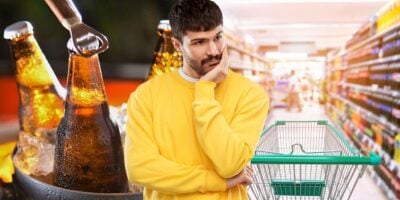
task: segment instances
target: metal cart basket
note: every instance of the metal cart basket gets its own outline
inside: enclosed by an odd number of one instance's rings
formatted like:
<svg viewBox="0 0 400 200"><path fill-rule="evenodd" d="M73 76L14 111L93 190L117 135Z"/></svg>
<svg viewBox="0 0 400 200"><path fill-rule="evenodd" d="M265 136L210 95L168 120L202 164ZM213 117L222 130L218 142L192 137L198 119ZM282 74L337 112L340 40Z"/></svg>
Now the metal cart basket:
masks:
<svg viewBox="0 0 400 200"><path fill-rule="evenodd" d="M252 160L252 166L254 170L254 178L253 183L249 188L249 195L251 199L261 200L278 199L284 200L289 199L317 199L336 200L349 199L359 179L363 174L367 165L380 165L380 158L371 151L367 157L362 155L351 147L344 137L332 126L325 121L278 121L264 131L256 150L256 154Z"/></svg>

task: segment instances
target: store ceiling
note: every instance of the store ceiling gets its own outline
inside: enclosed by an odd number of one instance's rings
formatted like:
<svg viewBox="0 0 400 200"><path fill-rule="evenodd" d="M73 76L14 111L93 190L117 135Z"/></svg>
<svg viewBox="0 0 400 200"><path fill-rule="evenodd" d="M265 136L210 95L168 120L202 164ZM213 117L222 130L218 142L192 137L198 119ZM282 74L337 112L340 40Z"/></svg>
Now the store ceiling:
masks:
<svg viewBox="0 0 400 200"><path fill-rule="evenodd" d="M286 0L215 0L223 11L225 19L225 25L233 27L244 34L249 34L254 41L255 46L260 47L265 51L275 51L282 48L282 43L290 43L297 42L311 44L315 43L315 49L321 51L328 49L342 47L352 34L356 32L360 26L368 21L368 19L390 0Z"/></svg>

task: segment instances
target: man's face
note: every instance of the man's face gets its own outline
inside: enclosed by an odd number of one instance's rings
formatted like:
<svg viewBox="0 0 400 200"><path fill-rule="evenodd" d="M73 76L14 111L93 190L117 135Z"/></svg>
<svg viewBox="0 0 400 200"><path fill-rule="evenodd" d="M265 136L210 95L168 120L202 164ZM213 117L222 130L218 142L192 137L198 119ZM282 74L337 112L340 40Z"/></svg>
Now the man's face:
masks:
<svg viewBox="0 0 400 200"><path fill-rule="evenodd" d="M222 28L222 24L214 29L209 31L194 32L190 31L186 31L182 38L181 50L183 54L184 65L187 69L192 77L199 78L214 68L220 61L222 57L222 53L225 47L225 41L223 35Z"/></svg>

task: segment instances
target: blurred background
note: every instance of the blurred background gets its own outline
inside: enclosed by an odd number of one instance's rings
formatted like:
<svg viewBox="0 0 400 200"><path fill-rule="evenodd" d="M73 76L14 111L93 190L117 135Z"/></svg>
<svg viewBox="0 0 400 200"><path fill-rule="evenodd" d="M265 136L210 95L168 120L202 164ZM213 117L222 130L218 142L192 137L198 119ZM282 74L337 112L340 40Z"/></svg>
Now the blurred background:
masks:
<svg viewBox="0 0 400 200"><path fill-rule="evenodd" d="M126 101L130 93L142 82L146 79L153 57L157 41L157 26L160 20L168 18L168 12L174 1L170 0L137 0L133 1L127 0L99 0L93 1L73 0L82 16L83 22L107 36L109 43L109 49L100 55L100 60L110 105L119 105ZM68 64L68 52L66 46L70 33L61 25L44 0L0 0L0 27L2 38L0 42L0 96L6 98L0 98L0 121L14 120L17 116L18 98L14 73L7 41L3 39L3 32L6 27L18 21L27 20L33 25L35 37L53 69L60 80L65 87Z"/></svg>
<svg viewBox="0 0 400 200"><path fill-rule="evenodd" d="M157 25L161 19L167 19L169 10L174 0L137 0L133 1L127 0L95 0L97 1L74 0L75 3L81 13L84 23L94 28L108 37L110 48L104 53L100 57L102 64L108 67L129 63L138 63L149 64L152 60L154 50L157 38ZM36 38L44 53L57 74L65 74L67 70L67 65L68 53L66 47L66 43L69 38L69 32L62 26L46 4L44 0L0 0L0 29L3 35L3 30L9 25L17 21L26 20L31 22L34 28ZM3 38L0 43L0 73L13 73L10 63L10 54L7 42ZM108 76L109 72L103 75Z"/></svg>
<svg viewBox="0 0 400 200"><path fill-rule="evenodd" d="M277 120L307 120L326 119L333 123L338 130L352 142L356 148L366 149L376 152L382 159L382 165L369 168L355 191L352 199L400 199L400 4L400 0L214 0L222 9L224 16L224 32L227 40L231 69L262 85L269 96L271 103L267 123ZM157 26L162 19L167 19L169 9L176 0L73 0L81 14L84 22L108 37L110 48L100 55L100 60L109 104L117 107L127 101L130 93L146 80L150 69L158 39ZM0 0L0 33L9 25L17 21L26 20L32 23L37 41L61 82L65 87L68 61L68 53L65 46L70 34L61 25L43 0ZM18 96L14 72L11 63L8 43L0 38L0 135L18 131ZM300 109L292 109L288 102L289 86L294 79L299 87L298 92ZM297 75L291 78L290 71L296 71Z"/></svg>

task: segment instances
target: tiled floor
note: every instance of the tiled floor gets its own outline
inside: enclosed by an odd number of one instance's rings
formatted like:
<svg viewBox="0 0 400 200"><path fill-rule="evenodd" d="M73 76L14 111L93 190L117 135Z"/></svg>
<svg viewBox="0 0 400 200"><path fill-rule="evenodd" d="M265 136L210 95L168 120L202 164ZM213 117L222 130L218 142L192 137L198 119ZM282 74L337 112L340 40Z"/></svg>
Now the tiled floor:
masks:
<svg viewBox="0 0 400 200"><path fill-rule="evenodd" d="M270 113L270 115L266 124L267 127L277 120L329 120L328 116L326 116L325 112L323 107L317 104L307 103L303 108L302 112L297 112L297 109L293 109L296 111L287 112L285 108L279 108L273 109ZM375 184L369 174L366 172L357 184L353 194L350 200L386 200L388 199L381 189Z"/></svg>

